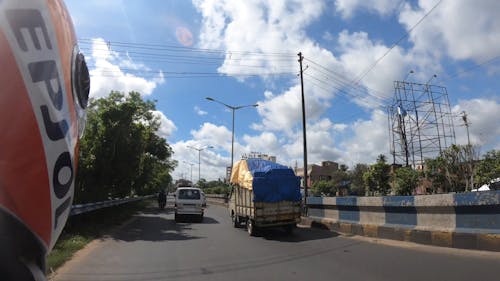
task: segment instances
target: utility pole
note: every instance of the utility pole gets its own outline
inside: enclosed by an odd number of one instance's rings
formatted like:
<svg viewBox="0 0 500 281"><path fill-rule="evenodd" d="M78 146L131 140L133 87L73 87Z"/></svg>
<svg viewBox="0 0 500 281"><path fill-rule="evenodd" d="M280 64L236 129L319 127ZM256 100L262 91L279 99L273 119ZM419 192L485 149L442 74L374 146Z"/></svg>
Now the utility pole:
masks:
<svg viewBox="0 0 500 281"><path fill-rule="evenodd" d="M467 117L467 113L464 111L462 111L462 120L464 121L464 125L466 128L468 142L467 147L467 154L468 154L470 178L471 190L474 188L473 169L472 148L470 140L469 130L469 126L470 124L468 121Z"/></svg>
<svg viewBox="0 0 500 281"><path fill-rule="evenodd" d="M299 61L300 71L301 89L302 111L303 134L303 142L304 164L304 201L305 213L307 216L307 207L308 187L308 174L307 167L308 169L307 158L307 149L306 130L306 126L305 103L304 91L303 74L303 66L302 68L303 57L301 52L298 53L299 58L298 63Z"/></svg>

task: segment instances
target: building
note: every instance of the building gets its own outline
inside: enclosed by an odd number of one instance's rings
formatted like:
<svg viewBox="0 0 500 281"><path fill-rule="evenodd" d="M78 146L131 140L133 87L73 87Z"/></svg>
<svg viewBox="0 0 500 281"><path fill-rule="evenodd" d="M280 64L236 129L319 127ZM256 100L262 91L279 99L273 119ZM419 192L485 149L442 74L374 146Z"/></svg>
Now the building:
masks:
<svg viewBox="0 0 500 281"><path fill-rule="evenodd" d="M230 180L232 170L230 166L227 166L226 169L226 173L225 182L229 182Z"/></svg>
<svg viewBox="0 0 500 281"><path fill-rule="evenodd" d="M335 162L331 161L322 161L320 165L314 164L308 165L308 182L307 186L310 187L316 182L323 180L327 181L333 179L333 173L339 169L339 164ZM301 186L305 186L303 184L304 173L303 168L295 168L295 172L297 176L301 177L302 181Z"/></svg>
<svg viewBox="0 0 500 281"><path fill-rule="evenodd" d="M242 155L242 159L257 158L258 158L273 162L276 162L276 156L272 156L267 154L264 154L260 152L251 152L248 154L244 154Z"/></svg>

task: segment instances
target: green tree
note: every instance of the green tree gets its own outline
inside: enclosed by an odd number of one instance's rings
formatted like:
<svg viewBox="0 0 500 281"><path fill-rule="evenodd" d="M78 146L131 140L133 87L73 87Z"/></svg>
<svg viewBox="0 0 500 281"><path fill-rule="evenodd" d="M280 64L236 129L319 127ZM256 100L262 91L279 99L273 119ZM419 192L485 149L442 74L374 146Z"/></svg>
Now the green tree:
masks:
<svg viewBox="0 0 500 281"><path fill-rule="evenodd" d="M373 176L373 174L370 169L370 171L368 171L363 174L363 181L365 189L365 194L370 195L375 195L375 193L377 189L377 184Z"/></svg>
<svg viewBox="0 0 500 281"><path fill-rule="evenodd" d="M369 171L369 166L365 164L356 164L353 170L349 172L349 176L351 181L351 192L356 195L361 196L365 195L365 182L364 184L363 174Z"/></svg>
<svg viewBox="0 0 500 281"><path fill-rule="evenodd" d="M177 163L170 159L173 153L171 148L164 139L156 135L160 125L160 121L153 113L155 106L152 101L144 101L138 92L131 92L127 95L119 92L111 92L108 97L95 100L90 99L87 114L87 128L80 144L78 178L75 197L76 202L88 202L104 200L109 198L122 197L134 194L146 194L158 189L167 187L171 182L170 173Z"/></svg>
<svg viewBox="0 0 500 281"><path fill-rule="evenodd" d="M370 170L363 175L363 179L365 183L365 187L367 191L371 194L375 194L384 195L388 194L390 187L389 183L390 177L390 166L386 162L386 158L383 154L379 155L375 164L371 165Z"/></svg>
<svg viewBox="0 0 500 281"><path fill-rule="evenodd" d="M314 183L311 187L311 191L313 195L318 196L335 196L336 192L336 187L335 189L334 184L332 181L320 180L321 181L314 182Z"/></svg>
<svg viewBox="0 0 500 281"><path fill-rule="evenodd" d="M447 179L445 175L445 165L444 161L445 161L442 157L438 157L434 159L425 159L425 177L432 182L431 193L440 193L444 192L445 193L449 191L450 187L448 183Z"/></svg>
<svg viewBox="0 0 500 281"><path fill-rule="evenodd" d="M348 168L347 166L342 164L339 170L333 172L332 175L332 179L329 181L332 188L331 192L335 193L339 192L343 189L347 189L347 191L350 187L350 176L348 172Z"/></svg>
<svg viewBox="0 0 500 281"><path fill-rule="evenodd" d="M396 195L412 195L412 194L418 186L419 180L419 173L410 167L403 167L396 170L393 176L394 176L395 183L394 190Z"/></svg>
<svg viewBox="0 0 500 281"><path fill-rule="evenodd" d="M491 150L484 155L482 160L478 162L475 179L479 186L490 183L492 180L500 177L500 150Z"/></svg>

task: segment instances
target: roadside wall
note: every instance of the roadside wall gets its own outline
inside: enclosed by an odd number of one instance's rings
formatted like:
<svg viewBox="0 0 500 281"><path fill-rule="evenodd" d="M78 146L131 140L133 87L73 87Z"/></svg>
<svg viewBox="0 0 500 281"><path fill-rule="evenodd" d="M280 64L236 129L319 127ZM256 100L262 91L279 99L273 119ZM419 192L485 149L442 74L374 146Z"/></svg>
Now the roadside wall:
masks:
<svg viewBox="0 0 500 281"><path fill-rule="evenodd" d="M322 224L334 231L350 234L414 242L439 246L496 251L500 251L500 191L490 191L453 194L410 196L358 197L307 197L308 217L303 217L303 222L307 224Z"/></svg>

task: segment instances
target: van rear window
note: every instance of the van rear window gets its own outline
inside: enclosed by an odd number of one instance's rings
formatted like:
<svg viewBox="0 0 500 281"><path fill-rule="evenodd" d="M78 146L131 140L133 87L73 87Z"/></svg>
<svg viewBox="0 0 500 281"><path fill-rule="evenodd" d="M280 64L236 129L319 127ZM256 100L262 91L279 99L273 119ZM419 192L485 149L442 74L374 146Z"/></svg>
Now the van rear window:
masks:
<svg viewBox="0 0 500 281"><path fill-rule="evenodd" d="M185 190L179 190L178 200L179 199L189 199L193 200L200 199L200 194L199 190L187 189L183 189Z"/></svg>

